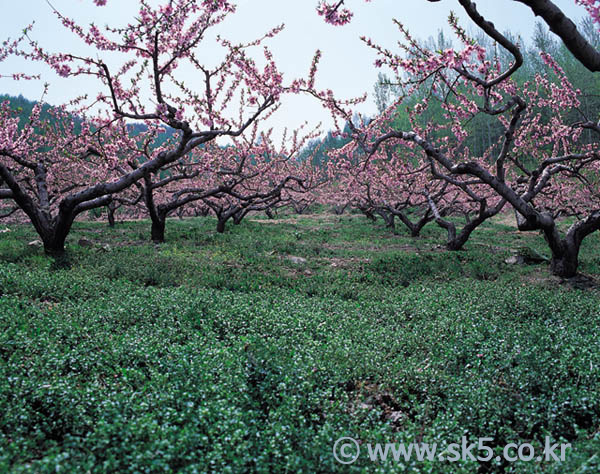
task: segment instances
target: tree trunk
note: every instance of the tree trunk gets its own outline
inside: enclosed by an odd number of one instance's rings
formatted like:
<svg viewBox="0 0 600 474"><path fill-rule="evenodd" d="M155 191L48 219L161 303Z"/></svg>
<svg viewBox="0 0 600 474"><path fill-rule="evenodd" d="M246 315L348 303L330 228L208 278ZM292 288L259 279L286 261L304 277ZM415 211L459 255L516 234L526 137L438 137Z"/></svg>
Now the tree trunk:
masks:
<svg viewBox="0 0 600 474"><path fill-rule="evenodd" d="M552 255L550 269L553 274L562 278L569 278L573 277L577 274L578 266L578 256L581 242L577 235L576 224L570 229L565 238L561 238L555 226L544 231L544 236L549 246Z"/></svg>
<svg viewBox="0 0 600 474"><path fill-rule="evenodd" d="M578 251L567 251L560 255L552 255L552 258L550 268L553 274L562 278L570 278L576 276L578 268Z"/></svg>
<svg viewBox="0 0 600 474"><path fill-rule="evenodd" d="M110 228L114 228L115 226L115 211L114 207L110 206L107 206L107 210L108 224Z"/></svg>
<svg viewBox="0 0 600 474"><path fill-rule="evenodd" d="M475 219L468 222L458 234L457 236L455 231L453 238L450 238L450 232L446 246L448 250L455 251L461 250L466 242L467 242L472 232L488 218L487 216L480 216Z"/></svg>
<svg viewBox="0 0 600 474"><path fill-rule="evenodd" d="M241 210L233 214L233 221L234 225L238 225L241 224L242 221L246 214L245 210Z"/></svg>
<svg viewBox="0 0 600 474"><path fill-rule="evenodd" d="M308 208L309 207L308 204L302 203L293 203L292 206L296 214L303 215L305 212Z"/></svg>
<svg viewBox="0 0 600 474"><path fill-rule="evenodd" d="M483 212L474 219L468 221L457 236L455 227L451 232L448 228L448 238L446 246L448 250L455 251L461 250L470 237L470 235L484 222L498 213L490 210L490 212Z"/></svg>
<svg viewBox="0 0 600 474"><path fill-rule="evenodd" d="M425 226L426 225L433 220L433 216L427 211L424 216L419 219L416 223L413 223L405 213L395 209L394 213L409 230L412 238L420 237L420 233Z"/></svg>
<svg viewBox="0 0 600 474"><path fill-rule="evenodd" d="M218 219L217 226L216 230L217 230L218 233L224 233L225 229L226 221L226 219Z"/></svg>
<svg viewBox="0 0 600 474"><path fill-rule="evenodd" d="M46 254L55 257L62 257L65 252L65 245L66 239L70 231L76 215L74 210L70 211L67 209L62 212L60 212L55 221L41 229L36 228L42 240Z"/></svg>
<svg viewBox="0 0 600 474"><path fill-rule="evenodd" d="M369 220L376 222L376 217L373 213L369 208L359 207L358 208L366 217Z"/></svg>
<svg viewBox="0 0 600 474"><path fill-rule="evenodd" d="M394 230L395 230L395 217L392 213L382 209L379 209L375 212L383 218L386 228L390 228Z"/></svg>
<svg viewBox="0 0 600 474"><path fill-rule="evenodd" d="M156 207L153 197L153 185L149 175L144 175L144 186L143 190L144 200L146 206L151 220L151 240L155 243L165 243L165 232L167 212L160 205Z"/></svg>
<svg viewBox="0 0 600 474"><path fill-rule="evenodd" d="M466 238L456 238L456 237L452 239L447 241L446 246L447 250L452 251L457 251L461 250L468 239L468 237Z"/></svg>
<svg viewBox="0 0 600 474"><path fill-rule="evenodd" d="M44 239L42 240L43 242L44 250L47 255L53 257L62 257L65 253L65 239L62 239L53 237L48 240Z"/></svg>
<svg viewBox="0 0 600 474"><path fill-rule="evenodd" d="M395 230L396 226L395 225L395 216L392 214L388 214L388 218L386 222L386 227Z"/></svg>
<svg viewBox="0 0 600 474"><path fill-rule="evenodd" d="M337 215L343 215L348 205L348 203L347 203L342 206L336 205L338 206L334 206L334 213Z"/></svg>
<svg viewBox="0 0 600 474"><path fill-rule="evenodd" d="M429 213L425 213L427 214L421 218L413 227L411 230L411 236L414 237L419 237L422 230L427 224L433 220L433 218Z"/></svg>
<svg viewBox="0 0 600 474"><path fill-rule="evenodd" d="M159 216L155 216L157 217L152 219L151 234L151 240L155 243L165 243L165 236L166 218L167 217L163 218Z"/></svg>

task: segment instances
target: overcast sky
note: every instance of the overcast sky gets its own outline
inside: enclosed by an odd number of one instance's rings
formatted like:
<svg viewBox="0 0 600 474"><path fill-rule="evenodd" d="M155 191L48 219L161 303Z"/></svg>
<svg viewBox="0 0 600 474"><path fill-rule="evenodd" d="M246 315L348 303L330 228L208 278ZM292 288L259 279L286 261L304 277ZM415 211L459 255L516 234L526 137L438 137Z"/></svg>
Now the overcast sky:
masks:
<svg viewBox="0 0 600 474"><path fill-rule="evenodd" d="M316 49L324 51L316 82L319 88L332 88L338 97L356 97L368 91L369 99L362 110L370 115L376 110L371 94L379 72L373 65L375 54L358 39L362 35L369 36L378 43L393 49L400 36L391 18L396 18L406 25L415 36L423 39L436 35L439 28L447 28L447 16L452 9L463 19L462 24L468 28L470 24L456 0L444 0L439 3L430 3L423 0L374 0L371 4L360 0L347 0L347 4L356 12L352 23L343 27L334 27L324 23L315 11L316 0L237 0L238 10L220 27L225 35L233 40L246 40L255 38L276 25L285 23L285 30L269 43L279 66L289 80L298 76L305 77ZM45 0L1 0L0 30L3 36L17 37L24 26L35 20L35 27L32 35L50 50L60 52L82 51L78 38L62 27ZM133 18L138 8L138 0L110 0L106 7L94 7L91 0L52 0L53 6L82 24L94 22L99 26L107 24L124 25ZM529 40L536 20L527 8L510 0L478 0L479 10L502 30L509 29ZM323 122L325 130L332 126L329 117L318 104L306 98L294 98L285 101L283 109L277 114L277 126L295 127L308 120L312 123ZM92 92L95 97L99 87L97 82L78 79L58 79L46 69L39 68L34 72L42 72L44 80L52 85L46 100L51 103L59 103L82 92ZM39 99L42 83L0 79L0 93L21 94L31 99ZM554 0L565 12L578 21L585 12L571 0ZM12 60L0 64L0 75L24 70L22 63ZM191 76L185 81L193 84L195 77Z"/></svg>

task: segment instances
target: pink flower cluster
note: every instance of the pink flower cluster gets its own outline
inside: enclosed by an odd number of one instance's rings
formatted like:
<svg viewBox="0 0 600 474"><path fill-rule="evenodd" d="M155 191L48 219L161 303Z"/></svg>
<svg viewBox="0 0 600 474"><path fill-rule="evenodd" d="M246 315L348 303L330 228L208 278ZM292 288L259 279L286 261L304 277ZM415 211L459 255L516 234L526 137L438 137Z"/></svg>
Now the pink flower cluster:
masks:
<svg viewBox="0 0 600 474"><path fill-rule="evenodd" d="M343 4L343 1L341 1L336 4L332 4L325 1L321 1L317 8L317 13L324 18L327 23L337 26L346 24L350 22L353 16L353 14L350 10L345 8L341 8L341 4Z"/></svg>
<svg viewBox="0 0 600 474"><path fill-rule="evenodd" d="M317 13L321 16L323 16L326 22L335 26L345 25L351 21L354 15L352 11L346 8L341 8L345 1L346 0L339 0L333 3L328 2L324 0L321 0L317 7ZM370 2L373 0L363 0L366 2Z"/></svg>
<svg viewBox="0 0 600 474"><path fill-rule="evenodd" d="M600 24L600 0L575 0L575 3L582 6L586 9L593 20L596 24Z"/></svg>

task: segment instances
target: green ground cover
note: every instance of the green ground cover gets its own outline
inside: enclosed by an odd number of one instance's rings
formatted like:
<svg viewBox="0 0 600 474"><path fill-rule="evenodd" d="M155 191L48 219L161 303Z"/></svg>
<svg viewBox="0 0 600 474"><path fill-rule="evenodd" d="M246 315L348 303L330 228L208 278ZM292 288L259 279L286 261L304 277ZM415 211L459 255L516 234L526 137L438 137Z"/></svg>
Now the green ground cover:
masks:
<svg viewBox="0 0 600 474"><path fill-rule="evenodd" d="M36 238L29 226L9 226L10 232L0 234L0 472L361 472L598 472L600 468L600 296L597 289L578 289L549 275L546 265L509 265L504 262L514 248L525 247L547 254L540 235L516 233L506 217L484 226L459 253L442 249L443 235L434 225L425 229L423 237L415 240L401 230L396 234L359 216L322 215L274 220L250 219L219 236L212 218L168 222L166 245L148 243L149 222L125 222L111 230L101 223L78 222L68 244L68 259L57 263L26 243ZM565 462L492 463L423 461L373 463L363 456L350 467L335 462L331 447L343 435L365 442L454 442L464 437L492 437L496 455L507 442L527 442L539 448L546 437L573 444ZM600 239L593 235L583 243L581 272L600 276ZM91 248L77 245L82 236L95 243Z"/></svg>

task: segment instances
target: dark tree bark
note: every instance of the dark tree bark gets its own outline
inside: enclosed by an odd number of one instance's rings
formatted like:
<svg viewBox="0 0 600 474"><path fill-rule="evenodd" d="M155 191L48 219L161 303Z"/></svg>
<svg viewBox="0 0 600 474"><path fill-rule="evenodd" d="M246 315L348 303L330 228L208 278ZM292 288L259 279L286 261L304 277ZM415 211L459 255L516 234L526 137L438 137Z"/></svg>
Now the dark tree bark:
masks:
<svg viewBox="0 0 600 474"><path fill-rule="evenodd" d="M107 214L108 224L110 228L114 228L115 226L115 212L117 208L116 204L112 200L107 206Z"/></svg>
<svg viewBox="0 0 600 474"><path fill-rule="evenodd" d="M248 213L251 210L247 208L246 209L242 209L235 213L234 213L232 217L234 225L239 225Z"/></svg>
<svg viewBox="0 0 600 474"><path fill-rule="evenodd" d="M295 213L301 215L305 213L309 208L311 204L311 201L305 199L302 199L298 200L293 200L291 201L292 209L293 207Z"/></svg>
<svg viewBox="0 0 600 474"><path fill-rule="evenodd" d="M218 218L216 230L219 233L224 233L226 226L227 218Z"/></svg>
<svg viewBox="0 0 600 474"><path fill-rule="evenodd" d="M365 206L359 205L358 204L357 209L364 214L367 219L372 221L374 222L376 221L376 217L372 208Z"/></svg>
<svg viewBox="0 0 600 474"><path fill-rule="evenodd" d="M583 65L589 70L593 72L600 71L600 52L591 44L586 39L578 30L576 24L562 12L562 11L556 4L549 0L514 0L527 6L532 10L535 15L543 19L553 33L560 37L567 48L579 61Z"/></svg>
<svg viewBox="0 0 600 474"><path fill-rule="evenodd" d="M386 228L393 229L395 229L395 215L387 210L383 209L377 209L375 212L383 218Z"/></svg>
<svg viewBox="0 0 600 474"><path fill-rule="evenodd" d="M151 230L151 240L155 243L165 243L165 238L166 218L161 219L160 217L155 218L157 219L152 219Z"/></svg>
<svg viewBox="0 0 600 474"><path fill-rule="evenodd" d="M165 232L167 212L160 206L156 206L153 193L154 187L150 175L146 174L143 179L144 184L142 189L144 197L144 202L149 213L151 221L151 240L156 243L164 243L165 239Z"/></svg>
<svg viewBox="0 0 600 474"><path fill-rule="evenodd" d="M114 211L109 210L108 213L108 225L110 228L114 228L115 226L115 222Z"/></svg>
<svg viewBox="0 0 600 474"><path fill-rule="evenodd" d="M195 209L194 213L196 217L206 217L208 216L210 212L210 208L207 206L202 206L202 207Z"/></svg>
<svg viewBox="0 0 600 474"><path fill-rule="evenodd" d="M596 231L600 230L600 211L595 211L586 218L577 222L571 226L563 237L558 230L553 219L548 225L541 229L547 242L551 252L551 269L552 273L563 278L570 278L576 276L578 270L579 264L578 258L582 242L588 235ZM517 215L518 229L527 231L540 229L540 225L532 227L531 222Z"/></svg>
<svg viewBox="0 0 600 474"><path fill-rule="evenodd" d="M430 210L428 209L423 216L419 218L416 222L411 221L407 214L401 211L395 211L395 214L401 221L409 230L411 234L411 237L419 237L422 230L428 223L434 220L434 218Z"/></svg>
<svg viewBox="0 0 600 474"><path fill-rule="evenodd" d="M479 203L479 208L477 216L473 219L469 219L467 214L467 221L459 233L454 223L445 219L438 209L434 201L428 195L428 201L436 223L447 231L447 235L446 248L451 251L457 251L462 249L473 232L482 224L487 220L501 212L507 202L504 198L495 206L491 208L488 207L486 199L481 199Z"/></svg>
<svg viewBox="0 0 600 474"><path fill-rule="evenodd" d="M347 208L349 204L350 203L347 203L343 205L338 205L334 206L333 210L336 215L343 215Z"/></svg>
<svg viewBox="0 0 600 474"><path fill-rule="evenodd" d="M439 225L447 230L448 234L448 238L446 244L446 248L451 251L457 251L462 249L475 229L491 216L479 217L470 221L457 233L456 228L452 222L443 220L441 221L435 220Z"/></svg>

